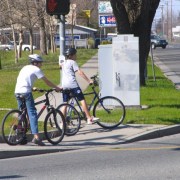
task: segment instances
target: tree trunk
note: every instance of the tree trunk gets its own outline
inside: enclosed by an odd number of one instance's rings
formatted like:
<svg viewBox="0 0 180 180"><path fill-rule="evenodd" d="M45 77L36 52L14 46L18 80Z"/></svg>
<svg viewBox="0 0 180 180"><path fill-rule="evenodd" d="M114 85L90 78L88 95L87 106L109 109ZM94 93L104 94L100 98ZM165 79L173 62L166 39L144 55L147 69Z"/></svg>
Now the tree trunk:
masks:
<svg viewBox="0 0 180 180"><path fill-rule="evenodd" d="M31 28L29 29L29 33L30 37L29 35L30 46L31 48L30 49L30 53L33 54L33 29Z"/></svg>
<svg viewBox="0 0 180 180"><path fill-rule="evenodd" d="M46 41L46 37L45 28L44 20L41 19L40 22L41 20L40 31L40 47L41 55L47 55Z"/></svg>
<svg viewBox="0 0 180 180"><path fill-rule="evenodd" d="M37 15L39 20L40 34L40 47L41 55L47 55L47 48L46 39L45 24L44 16L43 11L43 6L42 8L39 0L35 0L36 9L37 11Z"/></svg>
<svg viewBox="0 0 180 180"><path fill-rule="evenodd" d="M146 64L150 48L150 40L151 28L154 16L155 16L156 10L159 4L160 0L133 0L135 1L129 0L111 0L111 4L113 9L114 14L116 18L118 34L133 34L138 37L139 37L139 51L140 71L140 81L141 85L145 85L145 76Z"/></svg>
<svg viewBox="0 0 180 180"><path fill-rule="evenodd" d="M23 32L21 28L19 31L19 41L18 54L18 58L21 58L22 54L22 50L23 38Z"/></svg>
<svg viewBox="0 0 180 180"><path fill-rule="evenodd" d="M11 25L13 37L14 45L15 61L15 64L19 63L18 62L18 58L17 47L16 43L15 32L14 27L15 26Z"/></svg>

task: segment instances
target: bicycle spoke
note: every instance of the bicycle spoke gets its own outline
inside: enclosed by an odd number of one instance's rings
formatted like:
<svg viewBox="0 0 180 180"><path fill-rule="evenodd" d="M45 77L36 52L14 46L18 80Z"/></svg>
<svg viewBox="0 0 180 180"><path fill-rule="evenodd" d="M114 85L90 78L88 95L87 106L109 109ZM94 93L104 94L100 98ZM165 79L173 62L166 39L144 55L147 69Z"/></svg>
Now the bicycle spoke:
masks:
<svg viewBox="0 0 180 180"><path fill-rule="evenodd" d="M62 141L63 137L64 137L65 127L64 117L63 117L62 113L57 110L52 110L54 111L50 111L47 115L45 119L44 126L44 131L46 138L50 143L55 145L56 144L57 144Z"/></svg>
<svg viewBox="0 0 180 180"><path fill-rule="evenodd" d="M93 112L94 116L98 117L99 119L100 120L96 123L98 124L104 128L112 128L116 127L122 123L124 119L125 115L125 108L121 101L117 98L111 96L107 96L100 99L96 104Z"/></svg>
<svg viewBox="0 0 180 180"><path fill-rule="evenodd" d="M26 125L25 120L20 121L22 120L18 117L21 117L21 111L17 110L11 110L11 111L7 113L2 122L2 136L5 142L10 145L16 145L20 143L23 139L25 135L26 131Z"/></svg>

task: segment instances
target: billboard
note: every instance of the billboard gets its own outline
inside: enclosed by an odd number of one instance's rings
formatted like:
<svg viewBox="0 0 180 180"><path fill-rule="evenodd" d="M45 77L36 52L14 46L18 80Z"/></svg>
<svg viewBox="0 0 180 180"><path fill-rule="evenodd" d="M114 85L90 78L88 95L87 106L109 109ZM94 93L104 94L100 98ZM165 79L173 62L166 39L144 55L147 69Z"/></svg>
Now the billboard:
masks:
<svg viewBox="0 0 180 180"><path fill-rule="evenodd" d="M113 11L112 12L112 7L109 1L99 1L98 6L98 12L101 13L112 13Z"/></svg>
<svg viewBox="0 0 180 180"><path fill-rule="evenodd" d="M99 26L102 27L116 27L116 20L114 16L112 15L99 15Z"/></svg>

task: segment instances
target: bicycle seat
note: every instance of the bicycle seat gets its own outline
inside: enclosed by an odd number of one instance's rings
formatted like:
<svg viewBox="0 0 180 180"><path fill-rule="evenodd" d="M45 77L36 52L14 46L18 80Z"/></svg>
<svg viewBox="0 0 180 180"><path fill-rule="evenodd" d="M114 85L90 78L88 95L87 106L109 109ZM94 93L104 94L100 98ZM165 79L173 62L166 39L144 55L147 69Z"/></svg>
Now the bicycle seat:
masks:
<svg viewBox="0 0 180 180"><path fill-rule="evenodd" d="M16 94L16 98L21 99L22 100L26 98L21 94Z"/></svg>

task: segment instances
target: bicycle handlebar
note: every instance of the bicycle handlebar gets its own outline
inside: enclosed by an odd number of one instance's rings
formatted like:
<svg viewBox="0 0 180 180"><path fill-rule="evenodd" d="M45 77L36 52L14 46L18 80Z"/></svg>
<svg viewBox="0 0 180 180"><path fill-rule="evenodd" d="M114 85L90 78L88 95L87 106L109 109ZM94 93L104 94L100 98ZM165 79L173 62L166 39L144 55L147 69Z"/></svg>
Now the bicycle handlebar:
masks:
<svg viewBox="0 0 180 180"><path fill-rule="evenodd" d="M98 75L95 75L91 77L90 78L94 80L98 78Z"/></svg>
<svg viewBox="0 0 180 180"><path fill-rule="evenodd" d="M33 86L32 91L44 92L49 93L53 91L57 91L56 90L55 88L47 89L49 90L44 89L40 89L36 87L34 87Z"/></svg>
<svg viewBox="0 0 180 180"><path fill-rule="evenodd" d="M89 78L93 80L93 84L89 84L91 85L98 86L98 75L95 75Z"/></svg>

